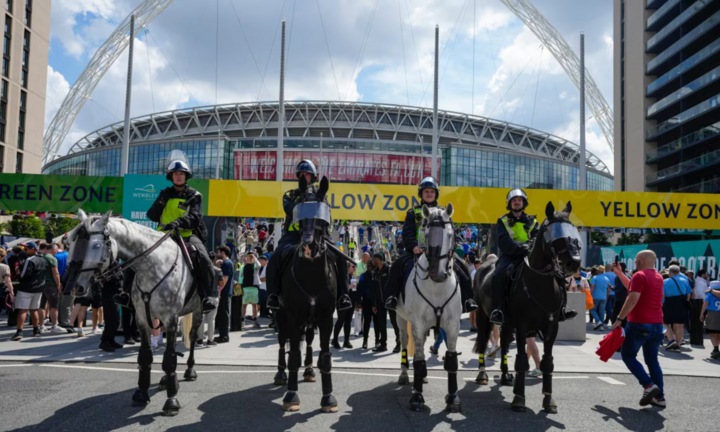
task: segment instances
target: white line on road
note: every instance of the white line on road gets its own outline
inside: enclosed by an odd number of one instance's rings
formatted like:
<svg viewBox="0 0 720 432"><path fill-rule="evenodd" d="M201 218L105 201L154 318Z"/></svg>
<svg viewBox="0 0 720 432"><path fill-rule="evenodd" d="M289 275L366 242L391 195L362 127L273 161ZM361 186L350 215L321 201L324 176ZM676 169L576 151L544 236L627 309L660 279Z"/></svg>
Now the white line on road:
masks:
<svg viewBox="0 0 720 432"><path fill-rule="evenodd" d="M612 378L608 377L597 377L598 379L613 385L626 385L626 384L622 382Z"/></svg>
<svg viewBox="0 0 720 432"><path fill-rule="evenodd" d="M589 379L589 376L553 376L553 380L560 379ZM475 379L473 378L464 378L465 381L475 381ZM526 378L536 378L527 376ZM538 379L542 379L542 377L537 377L537 378Z"/></svg>

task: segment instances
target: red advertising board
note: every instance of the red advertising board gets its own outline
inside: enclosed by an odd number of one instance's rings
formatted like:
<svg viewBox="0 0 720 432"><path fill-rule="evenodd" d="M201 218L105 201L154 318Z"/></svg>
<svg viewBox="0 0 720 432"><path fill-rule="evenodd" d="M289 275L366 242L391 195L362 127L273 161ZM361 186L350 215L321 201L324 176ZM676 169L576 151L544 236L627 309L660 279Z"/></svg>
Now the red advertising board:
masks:
<svg viewBox="0 0 720 432"><path fill-rule="evenodd" d="M303 159L311 159L318 168L321 174L328 176L330 180L344 182L382 183L397 184L416 184L425 176L429 176L431 172L431 161L429 157L422 158L410 155L396 155L357 153L344 153L328 152L322 154L322 163L319 163L320 156L319 152L301 151L284 151L284 180L291 180L295 178L294 167ZM256 152L236 152L234 160L235 180L275 180L276 151L258 151ZM438 173L440 169L440 161L438 161Z"/></svg>

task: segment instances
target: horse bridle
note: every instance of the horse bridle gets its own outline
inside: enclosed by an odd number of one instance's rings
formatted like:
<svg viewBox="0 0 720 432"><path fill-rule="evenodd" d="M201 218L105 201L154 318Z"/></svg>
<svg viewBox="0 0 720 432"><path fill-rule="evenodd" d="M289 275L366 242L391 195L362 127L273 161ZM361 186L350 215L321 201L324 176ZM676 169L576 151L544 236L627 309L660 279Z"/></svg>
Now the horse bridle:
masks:
<svg viewBox="0 0 720 432"><path fill-rule="evenodd" d="M433 256L438 262L447 258L446 271L449 273L453 271L453 259L456 242L454 232L451 235L452 243L447 253L439 256ZM430 267L430 251L438 248L437 246L431 246L427 244L429 240L428 236L426 236L425 254L428 261L428 268L424 268L420 265L417 255L415 258L415 265L421 269L422 271L427 273L427 277L420 279L423 280L427 280L430 276L429 271ZM447 225L453 226L451 220L446 221L441 218L443 217L436 217L430 221L423 229L430 228L443 228ZM442 249L442 244L439 248Z"/></svg>
<svg viewBox="0 0 720 432"><path fill-rule="evenodd" d="M91 261L88 263L97 265L83 268L87 260L72 260L69 264L71 280L83 273L92 272L94 273L91 279L91 286L98 278L103 270L109 266L116 258L113 253L109 230L105 228L101 231L90 231L83 224L74 235L75 240L80 239L86 240L87 244L86 248L90 247L90 241L94 235L103 235L102 247L103 249L101 253L102 261ZM107 249L106 248L110 251L110 260L106 266ZM87 250L84 250L83 257L87 254ZM93 220L91 224L95 222Z"/></svg>

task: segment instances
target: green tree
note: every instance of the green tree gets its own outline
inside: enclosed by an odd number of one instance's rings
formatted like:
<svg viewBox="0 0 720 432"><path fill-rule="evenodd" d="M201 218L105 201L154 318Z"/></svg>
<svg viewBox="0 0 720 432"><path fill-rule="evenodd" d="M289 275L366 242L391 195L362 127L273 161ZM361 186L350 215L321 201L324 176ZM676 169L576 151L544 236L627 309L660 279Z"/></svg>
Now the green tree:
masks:
<svg viewBox="0 0 720 432"><path fill-rule="evenodd" d="M592 245L601 246L611 246L611 242L609 240L609 236L606 234L602 232L591 232L591 243Z"/></svg>
<svg viewBox="0 0 720 432"><path fill-rule="evenodd" d="M34 216L29 216L15 215L12 220L8 223L8 230L11 235L18 237L26 237L39 239L44 238L44 232L42 222L40 219Z"/></svg>
<svg viewBox="0 0 720 432"><path fill-rule="evenodd" d="M75 218L63 218L55 216L52 216L46 220L45 232L51 229L53 230L55 236L59 236L70 231L71 230L80 223L80 220Z"/></svg>
<svg viewBox="0 0 720 432"><path fill-rule="evenodd" d="M623 233L617 242L617 246L628 245L634 245L643 243L643 234L627 234Z"/></svg>

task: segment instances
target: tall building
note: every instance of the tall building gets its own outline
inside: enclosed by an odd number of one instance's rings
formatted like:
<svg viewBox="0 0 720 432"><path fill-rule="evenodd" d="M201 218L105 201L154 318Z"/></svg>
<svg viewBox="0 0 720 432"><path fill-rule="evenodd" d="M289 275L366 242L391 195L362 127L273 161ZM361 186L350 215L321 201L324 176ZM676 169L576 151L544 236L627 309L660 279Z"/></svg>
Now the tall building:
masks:
<svg viewBox="0 0 720 432"><path fill-rule="evenodd" d="M614 0L614 41L615 190L640 191L712 193L720 192L720 176L718 169L720 162L720 0Z"/></svg>
<svg viewBox="0 0 720 432"><path fill-rule="evenodd" d="M50 28L51 0L4 0L4 40L0 90L0 173L40 173L43 138Z"/></svg>

